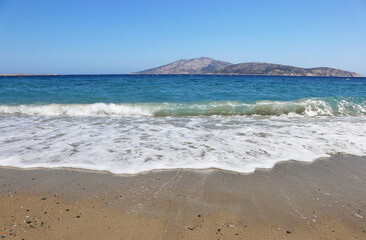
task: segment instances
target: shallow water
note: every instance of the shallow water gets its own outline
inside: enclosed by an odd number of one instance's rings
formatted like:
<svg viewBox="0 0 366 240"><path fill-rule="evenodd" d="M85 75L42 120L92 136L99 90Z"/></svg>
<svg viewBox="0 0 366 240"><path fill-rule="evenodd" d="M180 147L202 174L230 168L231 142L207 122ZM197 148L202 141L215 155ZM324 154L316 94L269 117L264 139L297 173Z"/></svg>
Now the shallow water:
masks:
<svg viewBox="0 0 366 240"><path fill-rule="evenodd" d="M102 76L4 77L0 79L0 165L20 167L71 167L109 171L115 173L134 173L156 169L187 168L218 168L241 172L250 172L258 168L272 167L276 162L289 159L308 161L338 153L366 155L366 79L251 76L149 76L114 75Z"/></svg>

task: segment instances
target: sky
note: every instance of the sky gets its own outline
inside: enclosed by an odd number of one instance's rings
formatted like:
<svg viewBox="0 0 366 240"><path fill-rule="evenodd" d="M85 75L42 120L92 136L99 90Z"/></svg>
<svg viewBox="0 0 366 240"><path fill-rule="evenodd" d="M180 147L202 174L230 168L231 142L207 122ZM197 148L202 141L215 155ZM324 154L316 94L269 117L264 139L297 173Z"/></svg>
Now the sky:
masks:
<svg viewBox="0 0 366 240"><path fill-rule="evenodd" d="M287 0L167 0L61 0L0 0L0 74L15 73L94 74L111 74L128 73L158 66L184 58L207 57L234 63L249 62L265 62L283 64L307 68L323 66L338 68L366 75L366 0L305 0L301 1Z"/></svg>

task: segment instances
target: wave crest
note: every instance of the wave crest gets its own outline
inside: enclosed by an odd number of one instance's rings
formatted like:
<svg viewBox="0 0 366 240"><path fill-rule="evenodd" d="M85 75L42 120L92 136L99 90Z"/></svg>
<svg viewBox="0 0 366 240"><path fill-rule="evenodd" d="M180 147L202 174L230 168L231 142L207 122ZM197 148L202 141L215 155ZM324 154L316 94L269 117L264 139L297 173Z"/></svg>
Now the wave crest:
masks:
<svg viewBox="0 0 366 240"><path fill-rule="evenodd" d="M163 103L147 103L125 104L104 103L82 104L54 104L38 105L34 104L30 105L0 105L0 115L7 114L45 116L99 116L122 117L155 117L178 116L212 116L216 115L229 116L304 116L308 117L321 116L359 116L366 115L366 100L363 98L355 98L331 97L329 98L312 98L286 102L276 101L241 102L231 101L217 101L189 103L173 103L169 102Z"/></svg>

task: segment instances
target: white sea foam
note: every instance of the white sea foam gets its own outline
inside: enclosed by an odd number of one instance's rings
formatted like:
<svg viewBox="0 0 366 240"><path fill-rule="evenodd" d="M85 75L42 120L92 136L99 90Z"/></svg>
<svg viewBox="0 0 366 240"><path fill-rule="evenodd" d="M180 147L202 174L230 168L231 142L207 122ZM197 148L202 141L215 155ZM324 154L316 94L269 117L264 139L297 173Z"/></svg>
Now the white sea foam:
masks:
<svg viewBox="0 0 366 240"><path fill-rule="evenodd" d="M344 98L336 97L338 98L312 98L293 101L282 102L278 101L260 101L251 103L230 101L218 101L190 103L176 103L172 102L160 103L146 103L124 104L104 103L82 104L72 104L20 105L0 105L0 115L11 114L37 116L97 116L120 117L145 117L154 116L158 117L171 116L211 116L215 115L236 116L253 116L257 115L266 116L292 116L296 117L333 116L357 116L366 115L366 103L364 99Z"/></svg>
<svg viewBox="0 0 366 240"><path fill-rule="evenodd" d="M258 168L271 168L277 161L290 160L311 161L320 157L326 157L339 152L357 155L366 155L366 119L362 117L328 117L302 118L274 117L270 119L266 118L235 116L188 117L166 117L162 118L150 117L107 118L103 117L54 117L34 116L0 115L0 165L26 168L31 167L69 167L109 171L113 173L134 173L156 169L189 168L217 168L241 172L251 172Z"/></svg>
<svg viewBox="0 0 366 240"><path fill-rule="evenodd" d="M0 114L14 114L27 115L50 116L100 116L131 117L148 116L152 116L153 112L150 112L154 109L144 108L142 104L141 106L137 106L130 104L116 104L97 103L93 104L58 104L36 105L0 105Z"/></svg>

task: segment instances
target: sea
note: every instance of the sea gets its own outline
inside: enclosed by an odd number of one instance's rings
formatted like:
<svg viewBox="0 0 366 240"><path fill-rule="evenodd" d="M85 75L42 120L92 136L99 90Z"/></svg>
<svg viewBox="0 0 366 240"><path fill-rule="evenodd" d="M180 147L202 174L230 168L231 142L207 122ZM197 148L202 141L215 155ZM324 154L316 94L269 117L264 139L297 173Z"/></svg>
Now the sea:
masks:
<svg viewBox="0 0 366 240"><path fill-rule="evenodd" d="M220 169L243 173L253 172L258 168L270 168L280 161L293 160L309 162L336 154L366 155L366 78L300 77L262 76L184 75L58 75L54 76L22 76L0 77L0 166L24 168L57 168L62 167L106 171L117 174L131 174L160 169Z"/></svg>

